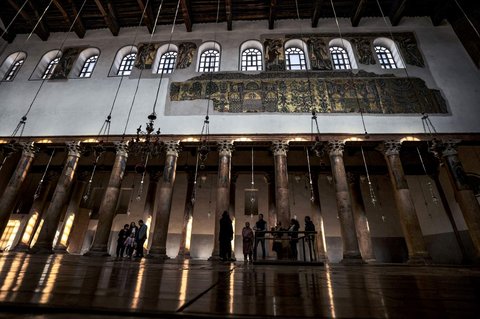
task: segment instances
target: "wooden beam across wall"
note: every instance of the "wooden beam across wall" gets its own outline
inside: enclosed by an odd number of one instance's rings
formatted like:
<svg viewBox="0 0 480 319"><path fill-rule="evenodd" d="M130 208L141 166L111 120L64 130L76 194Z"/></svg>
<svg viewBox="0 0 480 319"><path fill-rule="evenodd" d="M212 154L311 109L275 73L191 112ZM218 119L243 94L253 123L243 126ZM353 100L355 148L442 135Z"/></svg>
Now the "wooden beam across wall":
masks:
<svg viewBox="0 0 480 319"><path fill-rule="evenodd" d="M232 0L225 0L226 14L227 26L227 30L230 31L232 30Z"/></svg>
<svg viewBox="0 0 480 319"><path fill-rule="evenodd" d="M311 25L314 29L315 28L318 26L319 17L320 19L321 10L324 0L315 0L313 4L312 18Z"/></svg>
<svg viewBox="0 0 480 319"><path fill-rule="evenodd" d="M181 7L183 16L183 18L187 33L192 31L192 24L190 10L190 5L189 0L180 0Z"/></svg>
<svg viewBox="0 0 480 319"><path fill-rule="evenodd" d="M13 42L13 41L16 36L16 34L10 31L6 32L5 31L4 29L0 28L0 35L3 35L2 38L9 43Z"/></svg>
<svg viewBox="0 0 480 319"><path fill-rule="evenodd" d="M74 15L71 19L70 16L67 12L61 0L53 0L53 3L60 12L69 28L72 24L74 20L75 22L73 29L79 38L83 38L85 36L86 30L82 22L80 17L76 18L78 14L78 11L73 9L73 7L72 6L72 11ZM74 5L71 0L70 1L70 6Z"/></svg>
<svg viewBox="0 0 480 319"><path fill-rule="evenodd" d="M404 13L408 0L398 0L393 2L392 7L390 14L390 18L391 24L396 27L399 23L404 14Z"/></svg>
<svg viewBox="0 0 480 319"><path fill-rule="evenodd" d="M351 18L351 22L352 26L356 27L358 26L360 21L363 16L367 4L367 0L357 0L353 8L353 10Z"/></svg>
<svg viewBox="0 0 480 319"><path fill-rule="evenodd" d="M103 3L105 2L101 0L95 0L95 2L104 19L106 24L114 36L117 36L120 28L114 12L114 7L112 1L108 0L107 3Z"/></svg>
<svg viewBox="0 0 480 319"><path fill-rule="evenodd" d="M31 0L29 0L29 4L33 11L35 18L35 23L39 22L35 32L40 38L44 41L48 40L50 33L44 21L45 17L45 15L41 21L40 20L40 19L45 8L38 8L35 1Z"/></svg>
<svg viewBox="0 0 480 319"><path fill-rule="evenodd" d="M148 29L150 33L152 33L154 28L155 19L151 4L145 0L137 0L139 6L143 14L144 11L145 13L143 20Z"/></svg>
<svg viewBox="0 0 480 319"><path fill-rule="evenodd" d="M20 12L20 14L27 24L33 28L40 17L40 15L38 15L38 11L35 11L32 6L32 2L30 1L29 0L29 4L34 11L35 13L36 19L35 19L24 9L20 10L21 7L13 0L8 0L8 2L13 9L17 12ZM47 28L43 22L40 22L36 29L35 28L35 32L39 37L39 38L45 41L47 40L49 36L49 32Z"/></svg>

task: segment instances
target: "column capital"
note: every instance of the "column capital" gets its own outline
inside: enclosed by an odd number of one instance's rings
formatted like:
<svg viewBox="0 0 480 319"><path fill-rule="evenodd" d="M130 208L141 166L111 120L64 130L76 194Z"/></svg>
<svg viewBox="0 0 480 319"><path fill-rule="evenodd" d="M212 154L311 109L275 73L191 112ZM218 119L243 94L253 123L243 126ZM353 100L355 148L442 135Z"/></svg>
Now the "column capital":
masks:
<svg viewBox="0 0 480 319"><path fill-rule="evenodd" d="M167 156L170 155L175 156L177 157L179 152L181 151L180 145L178 140L172 140L168 141L165 141L164 144L165 151Z"/></svg>
<svg viewBox="0 0 480 319"><path fill-rule="evenodd" d="M328 151L330 156L343 156L343 154L345 143L343 140L331 140L333 141L328 141L328 147L327 145Z"/></svg>
<svg viewBox="0 0 480 319"><path fill-rule="evenodd" d="M455 139L451 139L447 140L443 140L442 143L442 156L445 157L451 156L458 155L457 147L461 140Z"/></svg>
<svg viewBox="0 0 480 319"><path fill-rule="evenodd" d="M20 142L19 145L22 151L22 155L28 156L30 157L34 157L36 152L37 152L37 148L34 146L34 142Z"/></svg>
<svg viewBox="0 0 480 319"><path fill-rule="evenodd" d="M115 142L114 145L115 145L116 153L117 156L123 156L128 157L128 142Z"/></svg>
<svg viewBox="0 0 480 319"><path fill-rule="evenodd" d="M67 149L68 153L68 156L71 156L80 157L81 153L80 141L67 141L66 144Z"/></svg>
<svg viewBox="0 0 480 319"><path fill-rule="evenodd" d="M401 147L401 143L400 140L385 140L383 144L382 151L386 156L395 155L399 155Z"/></svg>
<svg viewBox="0 0 480 319"><path fill-rule="evenodd" d="M274 154L274 156L278 156L278 155L282 156L286 156L288 151L288 141L278 140L274 140L276 141L272 141L272 146L271 148Z"/></svg>
<svg viewBox="0 0 480 319"><path fill-rule="evenodd" d="M217 142L218 150L220 156L231 156L231 154L234 150L234 146L231 142L224 140L225 141L221 141Z"/></svg>

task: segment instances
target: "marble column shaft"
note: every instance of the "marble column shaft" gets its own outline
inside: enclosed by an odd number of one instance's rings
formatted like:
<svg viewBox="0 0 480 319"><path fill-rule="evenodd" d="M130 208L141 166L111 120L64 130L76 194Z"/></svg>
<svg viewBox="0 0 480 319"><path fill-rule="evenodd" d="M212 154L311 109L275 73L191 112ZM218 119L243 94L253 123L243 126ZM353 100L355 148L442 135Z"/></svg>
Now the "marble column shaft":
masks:
<svg viewBox="0 0 480 319"><path fill-rule="evenodd" d="M101 202L99 210L99 219L93 243L89 251L85 255L109 256L107 246L113 222L115 215L115 211L120 193L122 183L125 172L128 157L127 144L126 142L116 143L116 155L114 163L107 187Z"/></svg>
<svg viewBox="0 0 480 319"><path fill-rule="evenodd" d="M65 245L61 243L61 239L65 230L66 223L70 215L73 214L74 216L71 231L73 230L73 226L76 220L78 220L78 216L80 204L83 198L83 194L85 190L87 183L83 178L81 179L77 178L77 180L74 186L73 191L71 195L70 201L67 208L62 227L60 232L59 239L56 244L54 248L55 252L64 252L67 250L69 238L70 238L70 234L68 235L66 244Z"/></svg>
<svg viewBox="0 0 480 319"><path fill-rule="evenodd" d="M187 239L189 242L192 238L187 238L187 236L191 236L191 231L189 235L187 227L191 219L193 224L194 203L192 201L192 197L195 186L195 174L192 172L187 172L187 190L185 199L184 212L180 244L179 251L177 257L179 259L190 259L190 247L187 246Z"/></svg>
<svg viewBox="0 0 480 319"><path fill-rule="evenodd" d="M364 202L361 191L359 179L358 175L349 172L347 175L349 184L349 188L352 201L352 207L354 219L358 241L360 250L362 257L365 261L372 261L376 260L374 252L369 228L368 223L368 219L366 215L365 207Z"/></svg>
<svg viewBox="0 0 480 319"><path fill-rule="evenodd" d="M28 173L35 156L35 152L33 143L22 143L22 154L14 171L0 199L0 238L2 235L7 225L12 212L16 203L16 200L22 185Z"/></svg>
<svg viewBox="0 0 480 319"><path fill-rule="evenodd" d="M402 229L408 249L409 263L430 263L431 259L427 250L411 195L405 176L400 157L401 142L394 140L384 141L384 153L388 168L394 194L395 200L399 215Z"/></svg>
<svg viewBox="0 0 480 319"><path fill-rule="evenodd" d="M342 262L346 263L355 262L361 262L362 258L360 253L353 216L352 206L348 186L347 178L343 159L344 141L332 141L328 144L332 173L335 187L337 207L342 237L343 247L343 258Z"/></svg>
<svg viewBox="0 0 480 319"><path fill-rule="evenodd" d="M151 215L152 219L155 212L155 206L156 194L158 189L159 173L158 171L150 171L149 174L149 182L147 190L146 198L144 207L143 214L144 221L146 221Z"/></svg>
<svg viewBox="0 0 480 319"><path fill-rule="evenodd" d="M264 179L267 185L268 215L268 225L270 231L271 227L275 227L277 223L276 203L275 200L275 191L274 174L272 173L268 173L264 175Z"/></svg>
<svg viewBox="0 0 480 319"><path fill-rule="evenodd" d="M287 158L288 146L288 142L284 141L274 141L272 147L274 155L275 183L275 197L277 213L277 221L281 221L283 228L288 228L290 224L290 213L289 198L288 179Z"/></svg>
<svg viewBox="0 0 480 319"><path fill-rule="evenodd" d="M312 221L317 225L316 229L317 233L316 239L316 247L319 261L325 261L328 259L326 255L326 251L325 247L323 229L323 219L320 200L320 194L318 184L318 174L312 174L312 183L314 200L311 202L312 212L313 210Z"/></svg>
<svg viewBox="0 0 480 319"><path fill-rule="evenodd" d="M37 229L44 211L46 207L47 200L53 183L52 178L45 178L42 187L41 186L39 197L35 199L29 211L29 214L25 217L26 221L20 235L20 239L13 251L22 252L26 252L29 248ZM23 240L24 235L27 227L30 220L34 214L37 214L37 218L32 228L31 234L28 239Z"/></svg>
<svg viewBox="0 0 480 319"><path fill-rule="evenodd" d="M166 251L166 245L168 233L168 229L171 211L173 192L173 187L175 182L177 161L179 150L179 145L178 141L169 141L165 143L166 151L166 155L164 169L160 184L160 193L158 198L152 243L149 252L149 256L154 257L159 257L164 259L168 258Z"/></svg>
<svg viewBox="0 0 480 319"><path fill-rule="evenodd" d="M446 164L448 170L448 174L453 187L456 199L460 207L468 229L475 250L474 263L480 263L480 206L474 193L467 181L467 177L462 164L459 159L456 146L460 141L453 140L443 142L445 147L442 153L443 158Z"/></svg>
<svg viewBox="0 0 480 319"><path fill-rule="evenodd" d="M211 258L219 258L219 235L220 227L219 223L222 216L223 212L229 210L231 174L231 160L233 148L233 144L227 141L218 142L219 159L217 180L216 201L215 219L214 236L214 246Z"/></svg>
<svg viewBox="0 0 480 319"><path fill-rule="evenodd" d="M51 201L44 218L44 222L41 229L37 240L30 250L33 253L52 253L53 243L62 213L66 206L75 174L80 155L80 142L67 142L68 155L61 174L59 178Z"/></svg>

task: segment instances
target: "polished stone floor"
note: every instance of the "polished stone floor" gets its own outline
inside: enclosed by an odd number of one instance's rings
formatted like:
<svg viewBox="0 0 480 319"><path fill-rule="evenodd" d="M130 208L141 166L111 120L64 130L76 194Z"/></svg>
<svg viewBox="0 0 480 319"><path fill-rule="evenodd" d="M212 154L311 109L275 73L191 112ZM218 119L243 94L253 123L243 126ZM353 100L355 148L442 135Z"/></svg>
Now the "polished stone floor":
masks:
<svg viewBox="0 0 480 319"><path fill-rule="evenodd" d="M0 318L89 318L142 317L261 318L270 317L291 318L295 317L332 318L480 318L480 268L436 266L417 267L404 265L368 265L346 266L340 265L318 266L254 265L238 262L229 264L195 260L184 261L169 260L165 262L144 259L136 261L66 255L54 255L42 256L22 254L0 254Z"/></svg>

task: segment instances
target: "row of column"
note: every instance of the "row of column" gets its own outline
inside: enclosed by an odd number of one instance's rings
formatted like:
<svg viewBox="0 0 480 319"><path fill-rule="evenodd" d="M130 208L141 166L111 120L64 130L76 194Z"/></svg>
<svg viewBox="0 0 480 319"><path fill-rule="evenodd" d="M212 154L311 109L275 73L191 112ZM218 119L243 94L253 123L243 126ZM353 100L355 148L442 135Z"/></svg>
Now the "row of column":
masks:
<svg viewBox="0 0 480 319"><path fill-rule="evenodd" d="M343 263L358 263L375 259L361 195L357 180L346 173L343 159L344 141L329 141L327 145L335 188L338 214L343 244ZM429 263L431 259L427 251L415 209L402 166L399 154L401 146L400 141L385 141L382 148L387 164L402 228L407 246L410 263ZM67 159L57 183L36 243L28 250L33 253L52 252L53 242L63 210L67 203L80 156L80 142L69 142ZM179 141L170 141L165 143L166 157L155 210L155 220L152 243L149 254L154 257L167 258L166 245L179 147ZM480 255L480 207L472 191L467 184L464 171L455 148L458 141L447 141L434 150L440 151L447 166L450 178L454 187L456 198L460 205L474 245L477 259ZM106 190L99 209L99 220L92 246L86 255L108 255L107 246L124 175L128 156L127 143L117 143L115 160ZM290 214L287 161L288 141L273 141L272 146L274 157L274 184L268 190L273 196L269 196L269 215L274 217L269 222L273 225L277 221L281 221L283 225L289 225ZM218 142L219 160L217 182L213 258L218 258L219 248L219 220L224 210L234 212L231 203L232 199L231 182L231 163L233 144L226 141ZM26 143L23 147L20 159L0 200L0 234L4 232L21 187L35 157L34 145ZM186 243L188 224L192 220L194 204L187 195L179 257L188 257L189 253ZM313 219L322 222L320 201L318 191L318 176L313 174L314 199L312 203L316 213ZM149 188L145 209L153 213L157 182L153 178ZM40 211L45 204L47 190L45 186L43 191L33 204L31 212ZM318 230L319 256L326 260L322 228ZM74 193L78 198L72 202L79 204L83 189L80 185ZM25 250L31 243L22 239L17 250ZM189 185L194 188L193 182L190 178ZM66 247L55 247L62 251Z"/></svg>

